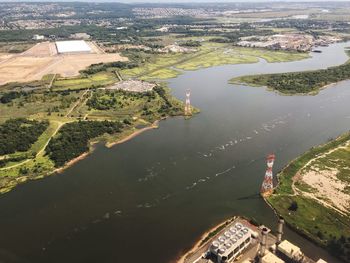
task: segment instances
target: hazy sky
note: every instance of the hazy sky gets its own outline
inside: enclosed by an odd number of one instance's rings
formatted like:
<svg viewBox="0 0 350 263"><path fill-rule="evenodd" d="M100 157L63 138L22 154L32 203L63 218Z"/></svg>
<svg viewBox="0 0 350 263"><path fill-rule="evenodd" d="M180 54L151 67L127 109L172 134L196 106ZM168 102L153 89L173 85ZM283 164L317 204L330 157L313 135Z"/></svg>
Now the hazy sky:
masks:
<svg viewBox="0 0 350 263"><path fill-rule="evenodd" d="M219 1L211 0L0 0L0 2L111 2L132 3L180 3L201 2L218 2L216 3L225 2L346 2L350 1L350 0L217 0Z"/></svg>

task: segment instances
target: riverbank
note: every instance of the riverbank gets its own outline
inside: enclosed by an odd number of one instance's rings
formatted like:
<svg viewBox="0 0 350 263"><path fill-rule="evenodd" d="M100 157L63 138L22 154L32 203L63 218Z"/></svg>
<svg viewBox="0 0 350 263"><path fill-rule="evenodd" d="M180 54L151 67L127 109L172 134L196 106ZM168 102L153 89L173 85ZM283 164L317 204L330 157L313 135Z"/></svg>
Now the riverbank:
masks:
<svg viewBox="0 0 350 263"><path fill-rule="evenodd" d="M337 195L331 194L329 192L333 182L337 182L336 186L340 187L340 182L343 182L343 189L350 185L350 181L347 170L342 168L344 161L346 166L350 157L347 147L350 137L350 133L346 133L338 138L318 147L314 147L288 164L278 175L278 184L274 190L273 195L264 199L278 215L284 217L287 224L298 233L319 245L323 247L344 260L349 260L347 252L347 242L350 241L350 224L349 213L339 207L338 195L344 194L350 198L350 193L344 192L339 188L335 188L338 193ZM310 172L317 174L317 181L312 180L312 183L308 183L310 179ZM339 171L334 174L329 174L330 169ZM326 182L321 178L326 178ZM326 171L323 177L323 171Z"/></svg>
<svg viewBox="0 0 350 263"><path fill-rule="evenodd" d="M106 141L105 145L108 149L114 146L128 141L136 137L149 130L158 128L159 121L166 118L162 118L159 120L157 120L148 126L140 129L135 130L134 126L119 133L107 136L101 136L100 138L96 138L89 142L89 150L74 158L70 160L62 166L57 168L54 167L51 160L45 155L39 158L45 162L50 164L46 169L39 172L40 173L27 174L27 173L17 177L11 176L14 172L11 170L20 170L22 167L22 165L16 166L12 169L0 171L0 172L5 173L5 171L9 172L9 176L1 175L0 186L0 194L6 193L10 191L20 184L26 182L30 180L34 180L41 179L56 173L63 173L67 169L71 167L80 161L84 159L94 151L94 145L102 141ZM31 166L35 163L37 158L33 159L29 159L25 162L23 162L23 165L27 164Z"/></svg>
<svg viewBox="0 0 350 263"><path fill-rule="evenodd" d="M156 121L147 127L133 131L129 135L130 131L130 130L123 131L125 132L125 136L121 135L124 133L118 135L119 138L111 142L106 141L105 145L108 149L118 144L120 144L128 141L132 139L146 131L149 130L158 128L158 125L159 121ZM82 154L66 163L65 165L54 170L52 173L61 173L65 170L74 165L80 161L84 159L89 155L93 153L94 149L94 145L100 142L100 140L93 140L93 141L88 144L90 144L89 151Z"/></svg>
<svg viewBox="0 0 350 263"><path fill-rule="evenodd" d="M187 258L188 258L198 250L202 247L204 247L209 241L209 240L217 234L226 226L230 223L237 219L239 217L234 216L234 217L227 219L224 221L216 225L203 233L198 240L192 247L192 248L178 259L174 262L179 263L185 263Z"/></svg>
<svg viewBox="0 0 350 263"><path fill-rule="evenodd" d="M141 134L146 131L159 128L159 120L158 120L154 122L149 126L141 129L137 129L136 131L127 131L124 137L123 135L122 138L114 140L110 142L106 142L106 147L109 148L110 148L118 144L120 144L128 141ZM132 132L131 133L131 134L128 133Z"/></svg>

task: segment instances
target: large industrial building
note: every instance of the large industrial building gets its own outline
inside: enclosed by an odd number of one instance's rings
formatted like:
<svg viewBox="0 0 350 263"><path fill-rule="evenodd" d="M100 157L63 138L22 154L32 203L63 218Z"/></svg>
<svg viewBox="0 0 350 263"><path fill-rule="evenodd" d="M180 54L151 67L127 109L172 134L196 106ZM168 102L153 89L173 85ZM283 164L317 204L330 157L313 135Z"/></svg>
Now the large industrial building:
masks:
<svg viewBox="0 0 350 263"><path fill-rule="evenodd" d="M88 43L83 40L73 40L69 41L56 41L56 45L57 51L59 54L65 54L70 53L68 54L77 53L90 53L93 51L92 50Z"/></svg>
<svg viewBox="0 0 350 263"><path fill-rule="evenodd" d="M237 257L237 256L241 254L244 249L248 247L251 241L252 230L244 226L240 223L236 223L236 224L223 234L224 235L219 236L217 240L213 241L210 247L210 252L217 258L215 262L221 263L234 261Z"/></svg>
<svg viewBox="0 0 350 263"><path fill-rule="evenodd" d="M243 220L235 221L231 224L228 225L221 231L217 235L210 244L208 244L206 252L200 258L190 257L190 260L184 262L195 263L193 262L204 263L230 263L234 262L245 263L251 262L262 263L328 263L320 258L317 262L304 255L300 248L287 240L282 240L284 222L283 218L280 218L278 224L276 237L271 234L271 230L264 226L258 228Z"/></svg>

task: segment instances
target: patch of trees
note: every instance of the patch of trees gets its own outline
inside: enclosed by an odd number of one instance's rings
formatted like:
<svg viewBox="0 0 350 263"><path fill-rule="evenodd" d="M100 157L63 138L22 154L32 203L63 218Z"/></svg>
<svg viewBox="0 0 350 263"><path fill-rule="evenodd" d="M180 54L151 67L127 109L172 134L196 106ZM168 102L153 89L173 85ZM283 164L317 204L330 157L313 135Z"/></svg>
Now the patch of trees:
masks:
<svg viewBox="0 0 350 263"><path fill-rule="evenodd" d="M67 162L77 157L85 152L89 151L89 141L94 138L98 137L104 134L113 134L119 132L123 125L123 124L119 122L101 121L80 121L78 122L68 123L64 125L56 136L52 138L46 149L46 152L50 159L54 161L56 167L59 167L63 165Z"/></svg>
<svg viewBox="0 0 350 263"><path fill-rule="evenodd" d="M99 110L108 110L114 108L115 108L116 104L117 104L117 100L115 96L110 96L96 92L92 96L86 103L88 107L93 108ZM113 92L112 95L115 95Z"/></svg>
<svg viewBox="0 0 350 263"><path fill-rule="evenodd" d="M344 260L344 262L350 262L350 237L346 237L342 235L341 237L337 239L335 238L332 239L328 242L327 247L330 252L337 257L338 257Z"/></svg>
<svg viewBox="0 0 350 263"><path fill-rule="evenodd" d="M0 155L11 154L17 152L24 152L30 149L31 145L38 140L39 136L48 128L49 122L45 121L28 120L23 118L19 118L17 119L12 119L8 120L0 126Z"/></svg>
<svg viewBox="0 0 350 263"><path fill-rule="evenodd" d="M247 79L248 84L260 85L269 87L284 93L307 93L313 91L330 84L338 82L343 80L350 79L350 63L339 66L321 70L291 73L273 74L262 75L243 77L241 78L242 80Z"/></svg>
<svg viewBox="0 0 350 263"><path fill-rule="evenodd" d="M166 90L162 87L160 86L158 86L154 88L154 91L162 98L164 102L160 107L158 110L158 113L162 116L164 117L168 115L173 116L175 116L183 113L182 109L178 108L180 107L175 106L169 101Z"/></svg>
<svg viewBox="0 0 350 263"><path fill-rule="evenodd" d="M94 74L100 72L105 71L109 68L128 69L130 69L138 66L138 64L133 62L127 62L117 61L119 62L103 63L93 64L91 65L86 69L82 71L81 72L81 73L88 74Z"/></svg>
<svg viewBox="0 0 350 263"><path fill-rule="evenodd" d="M0 103L5 104L12 102L12 100L16 99L20 97L25 93L23 92L12 91L7 93L6 93L1 96L0 99Z"/></svg>
<svg viewBox="0 0 350 263"><path fill-rule="evenodd" d="M290 205L288 209L288 210L293 211L294 211L294 212L298 210L298 203L295 201L293 201Z"/></svg>
<svg viewBox="0 0 350 263"><path fill-rule="evenodd" d="M190 40L183 43L178 44L181 46L190 47L200 47L201 45L202 44L198 41L196 41Z"/></svg>

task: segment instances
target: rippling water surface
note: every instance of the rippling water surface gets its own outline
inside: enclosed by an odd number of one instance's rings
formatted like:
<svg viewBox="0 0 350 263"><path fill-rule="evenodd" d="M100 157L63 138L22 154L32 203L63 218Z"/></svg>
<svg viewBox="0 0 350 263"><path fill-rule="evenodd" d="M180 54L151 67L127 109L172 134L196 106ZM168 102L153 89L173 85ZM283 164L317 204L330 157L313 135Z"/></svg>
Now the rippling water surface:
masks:
<svg viewBox="0 0 350 263"><path fill-rule="evenodd" d="M304 61L270 64L262 60L256 64L220 66L186 73L169 82L175 96L183 99L186 88L192 91L192 104L201 109L201 113L189 120L175 118L162 121L159 129L146 132L132 140L109 149L100 145L93 154L61 174L24 184L7 194L0 196L0 256L11 262L141 262L163 263L172 260L191 245L205 230L232 215L243 215L250 216L271 227L275 227L276 220L271 209L257 196L266 167L265 156L272 151L276 154L275 171L279 170L291 160L312 146L320 144L350 129L350 82L346 81L324 90L316 96L282 96L265 89L226 84L230 77L251 74L305 70L322 68L343 63L347 60L344 50L345 43L322 48L324 52ZM286 236L313 256L329 257L327 253L287 229Z"/></svg>

